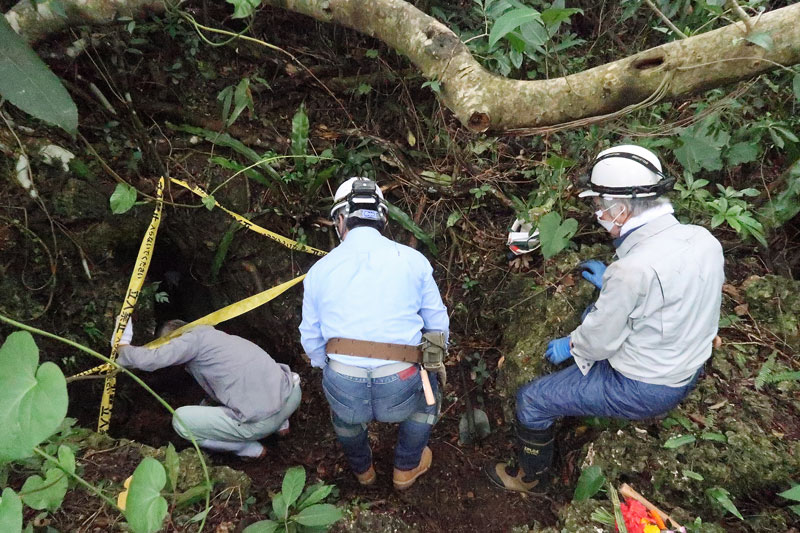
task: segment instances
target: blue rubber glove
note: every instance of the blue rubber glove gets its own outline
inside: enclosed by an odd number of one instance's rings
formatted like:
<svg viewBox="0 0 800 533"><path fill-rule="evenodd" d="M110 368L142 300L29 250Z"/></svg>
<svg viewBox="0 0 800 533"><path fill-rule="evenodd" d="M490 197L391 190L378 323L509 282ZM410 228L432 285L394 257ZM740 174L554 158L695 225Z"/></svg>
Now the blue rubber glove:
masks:
<svg viewBox="0 0 800 533"><path fill-rule="evenodd" d="M572 357L570 345L570 336L559 338L560 339L551 340L548 345L545 356L552 364L558 364Z"/></svg>
<svg viewBox="0 0 800 533"><path fill-rule="evenodd" d="M607 267L605 264L597 260L589 260L580 264L580 269L583 271L582 276L596 287L602 290L602 281L603 275Z"/></svg>

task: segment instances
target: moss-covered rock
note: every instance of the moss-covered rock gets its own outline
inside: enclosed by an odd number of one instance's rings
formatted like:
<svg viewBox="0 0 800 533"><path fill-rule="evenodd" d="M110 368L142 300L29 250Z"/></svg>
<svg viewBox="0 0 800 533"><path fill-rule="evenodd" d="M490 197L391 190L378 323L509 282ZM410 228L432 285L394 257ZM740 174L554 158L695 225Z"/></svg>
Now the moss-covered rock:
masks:
<svg viewBox="0 0 800 533"><path fill-rule="evenodd" d="M375 513L369 510L355 507L347 511L344 518L335 525L331 531L336 532L359 533L412 533L420 531L418 527L409 525L393 514Z"/></svg>
<svg viewBox="0 0 800 533"><path fill-rule="evenodd" d="M759 324L763 324L774 333L781 337L795 351L800 351L800 282L776 275L767 275L762 277L756 276L747 279L742 285L746 301L751 314Z"/></svg>
<svg viewBox="0 0 800 533"><path fill-rule="evenodd" d="M800 441L786 441L759 424L764 423L768 426L772 411L763 394L743 388L735 401L725 401L711 378L706 378L683 404L671 413L671 417L657 426L648 427L641 423L633 423L615 432L606 431L586 447L587 465L592 464L601 466L605 475L614 483L629 482L643 491L650 500L671 508L678 507L689 510L684 517L702 516L707 519L720 519L726 511L717 503L708 497L708 491L716 487L727 489L733 501L779 491L800 469ZM693 435L696 440L671 449L664 446L669 438ZM777 531L773 529L759 529L750 523L752 531ZM705 420L703 427L691 420ZM720 406L711 411L708 405Z"/></svg>
<svg viewBox="0 0 800 533"><path fill-rule="evenodd" d="M598 244L563 253L548 264L542 279L535 279L519 274L509 285L514 298L509 302L510 314L503 338L504 363L498 379L498 391L506 398L513 399L518 388L553 367L542 358L548 341L568 334L579 324L581 314L593 299L595 290L593 286L582 278L577 268L581 261L591 258L610 259L611 253L609 246Z"/></svg>
<svg viewBox="0 0 800 533"><path fill-rule="evenodd" d="M209 475L214 485L215 490L227 488L237 488L246 499L253 481L243 472L233 469L228 466L213 466L205 454L204 459L209 471ZM177 485L177 489L180 493L205 482L205 477L200 460L194 448L183 449L179 454L180 467ZM165 459L166 447L154 448L144 445L131 443L139 447L143 457L153 457L161 462Z"/></svg>
<svg viewBox="0 0 800 533"><path fill-rule="evenodd" d="M108 198L94 186L87 182L82 180L72 178L67 180L60 193L53 196L54 213L60 216L62 220L70 221L92 219L102 219L110 213Z"/></svg>
<svg viewBox="0 0 800 533"><path fill-rule="evenodd" d="M611 533L615 531L614 526L603 524L592 519L591 516L594 511L603 508L613 514L612 504L608 500L603 501L592 499L571 503L559 509L559 526L543 528L537 523L527 526L520 526L513 529L514 533Z"/></svg>

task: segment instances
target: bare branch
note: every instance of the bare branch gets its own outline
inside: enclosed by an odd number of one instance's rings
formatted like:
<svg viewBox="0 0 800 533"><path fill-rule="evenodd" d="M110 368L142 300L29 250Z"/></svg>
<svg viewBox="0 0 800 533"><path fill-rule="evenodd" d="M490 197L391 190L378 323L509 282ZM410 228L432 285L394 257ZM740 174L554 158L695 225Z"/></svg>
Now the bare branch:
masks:
<svg viewBox="0 0 800 533"><path fill-rule="evenodd" d="M727 0L727 5L737 16L744 24L746 29L747 34L751 33L753 29L753 24L750 17L747 14L741 7L736 0Z"/></svg>
<svg viewBox="0 0 800 533"><path fill-rule="evenodd" d="M650 0L644 0L648 5L664 22L670 29L682 39L688 38L686 34L685 34L673 24L669 18Z"/></svg>

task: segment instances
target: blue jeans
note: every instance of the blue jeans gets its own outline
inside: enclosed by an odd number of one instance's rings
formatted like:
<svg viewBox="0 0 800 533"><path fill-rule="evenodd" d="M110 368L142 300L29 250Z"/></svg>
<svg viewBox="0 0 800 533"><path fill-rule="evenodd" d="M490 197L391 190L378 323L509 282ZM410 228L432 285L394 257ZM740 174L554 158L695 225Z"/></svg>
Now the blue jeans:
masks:
<svg viewBox="0 0 800 533"><path fill-rule="evenodd" d="M697 372L690 383L682 387L649 384L627 378L612 368L608 361L604 360L595 363L585 377L575 364L560 371L536 379L520 388L517 393L516 417L525 428L537 430L547 429L559 418L565 416L600 416L636 420L648 418L663 414L674 408L694 387L701 370Z"/></svg>
<svg viewBox="0 0 800 533"><path fill-rule="evenodd" d="M394 461L395 467L401 470L411 470L419 464L422 452L427 444L437 413L437 405L428 406L425 400L419 370L415 367L389 376L378 378L361 378L344 375L334 371L327 366L323 370L323 389L331 409L332 424L353 472L359 474L365 472L372 463L372 455L368 440L367 423L373 420L391 423L400 423ZM430 382L435 394L437 388L437 379L432 375Z"/></svg>

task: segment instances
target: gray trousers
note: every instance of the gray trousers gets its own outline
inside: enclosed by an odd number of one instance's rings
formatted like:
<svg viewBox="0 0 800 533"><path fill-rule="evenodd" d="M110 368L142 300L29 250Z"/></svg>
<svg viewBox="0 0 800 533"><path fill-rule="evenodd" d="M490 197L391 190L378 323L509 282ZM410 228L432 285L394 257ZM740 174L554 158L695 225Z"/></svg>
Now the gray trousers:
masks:
<svg viewBox="0 0 800 533"><path fill-rule="evenodd" d="M299 406L301 398L301 388L299 384L295 384L294 388L282 409L274 415L262 420L251 422L240 422L227 415L223 407L199 406L192 405L178 408L172 422L173 428L182 438L190 440L189 433L197 440L209 439L218 441L237 442L256 441L276 432L284 421L288 419Z"/></svg>

